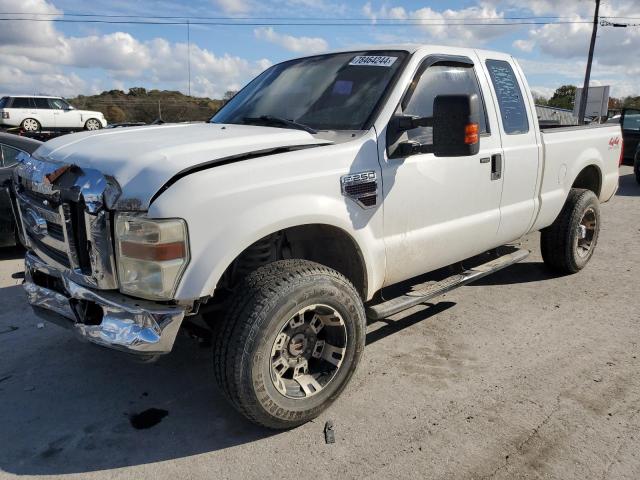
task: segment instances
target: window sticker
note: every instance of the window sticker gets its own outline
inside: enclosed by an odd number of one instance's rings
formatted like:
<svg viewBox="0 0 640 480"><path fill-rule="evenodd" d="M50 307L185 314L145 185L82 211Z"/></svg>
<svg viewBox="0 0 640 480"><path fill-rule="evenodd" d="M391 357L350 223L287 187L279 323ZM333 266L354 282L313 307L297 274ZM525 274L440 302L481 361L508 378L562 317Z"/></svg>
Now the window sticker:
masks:
<svg viewBox="0 0 640 480"><path fill-rule="evenodd" d="M355 66L370 66L391 67L397 59L397 57L387 56L355 56L348 65Z"/></svg>
<svg viewBox="0 0 640 480"><path fill-rule="evenodd" d="M336 95L350 95L352 91L353 83L352 81L341 80L337 80L334 85L332 93Z"/></svg>

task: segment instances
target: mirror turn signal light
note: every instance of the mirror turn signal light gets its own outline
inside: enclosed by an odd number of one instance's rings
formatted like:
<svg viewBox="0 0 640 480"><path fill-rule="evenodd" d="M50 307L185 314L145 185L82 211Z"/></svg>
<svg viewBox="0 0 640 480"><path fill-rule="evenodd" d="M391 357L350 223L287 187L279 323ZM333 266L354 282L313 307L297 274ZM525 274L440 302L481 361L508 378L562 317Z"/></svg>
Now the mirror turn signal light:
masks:
<svg viewBox="0 0 640 480"><path fill-rule="evenodd" d="M478 143L479 139L479 125L476 123L471 123L466 125L465 130L465 144L469 144L469 145Z"/></svg>

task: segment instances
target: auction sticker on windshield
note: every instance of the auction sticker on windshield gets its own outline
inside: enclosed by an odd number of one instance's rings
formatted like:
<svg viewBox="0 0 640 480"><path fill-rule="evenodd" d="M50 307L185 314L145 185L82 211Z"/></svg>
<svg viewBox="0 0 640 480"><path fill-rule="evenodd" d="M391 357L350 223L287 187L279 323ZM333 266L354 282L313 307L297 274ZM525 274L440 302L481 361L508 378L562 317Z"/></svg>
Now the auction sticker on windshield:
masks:
<svg viewBox="0 0 640 480"><path fill-rule="evenodd" d="M385 56L355 56L348 65L363 66L377 66L388 67L392 66L397 59L397 57Z"/></svg>

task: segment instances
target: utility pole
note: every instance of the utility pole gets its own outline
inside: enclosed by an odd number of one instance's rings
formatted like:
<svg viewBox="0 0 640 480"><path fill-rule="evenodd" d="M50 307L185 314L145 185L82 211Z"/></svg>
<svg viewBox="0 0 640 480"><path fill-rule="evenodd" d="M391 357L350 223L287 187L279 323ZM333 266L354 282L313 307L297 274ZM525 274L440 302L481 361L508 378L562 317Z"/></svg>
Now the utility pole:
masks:
<svg viewBox="0 0 640 480"><path fill-rule="evenodd" d="M597 33L600 0L596 0L596 3L594 16L592 33L589 50L584 82L583 88L581 94L580 104L579 108L578 119L579 124L584 124L584 120L587 103L591 69Z"/></svg>
<svg viewBox="0 0 640 480"><path fill-rule="evenodd" d="M187 18L187 29L188 51L188 96L191 96L191 68L190 47L190 22Z"/></svg>

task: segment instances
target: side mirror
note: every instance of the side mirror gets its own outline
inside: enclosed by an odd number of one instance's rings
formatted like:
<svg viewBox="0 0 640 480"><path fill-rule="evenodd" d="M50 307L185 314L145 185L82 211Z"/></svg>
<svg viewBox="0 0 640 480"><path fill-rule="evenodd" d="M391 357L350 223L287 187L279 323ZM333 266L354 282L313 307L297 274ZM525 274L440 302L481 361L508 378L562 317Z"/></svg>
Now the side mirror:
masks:
<svg viewBox="0 0 640 480"><path fill-rule="evenodd" d="M479 126L479 99L477 94L471 95L440 95L435 97L433 108L433 151L435 156L449 157L474 155L478 153L480 145Z"/></svg>

